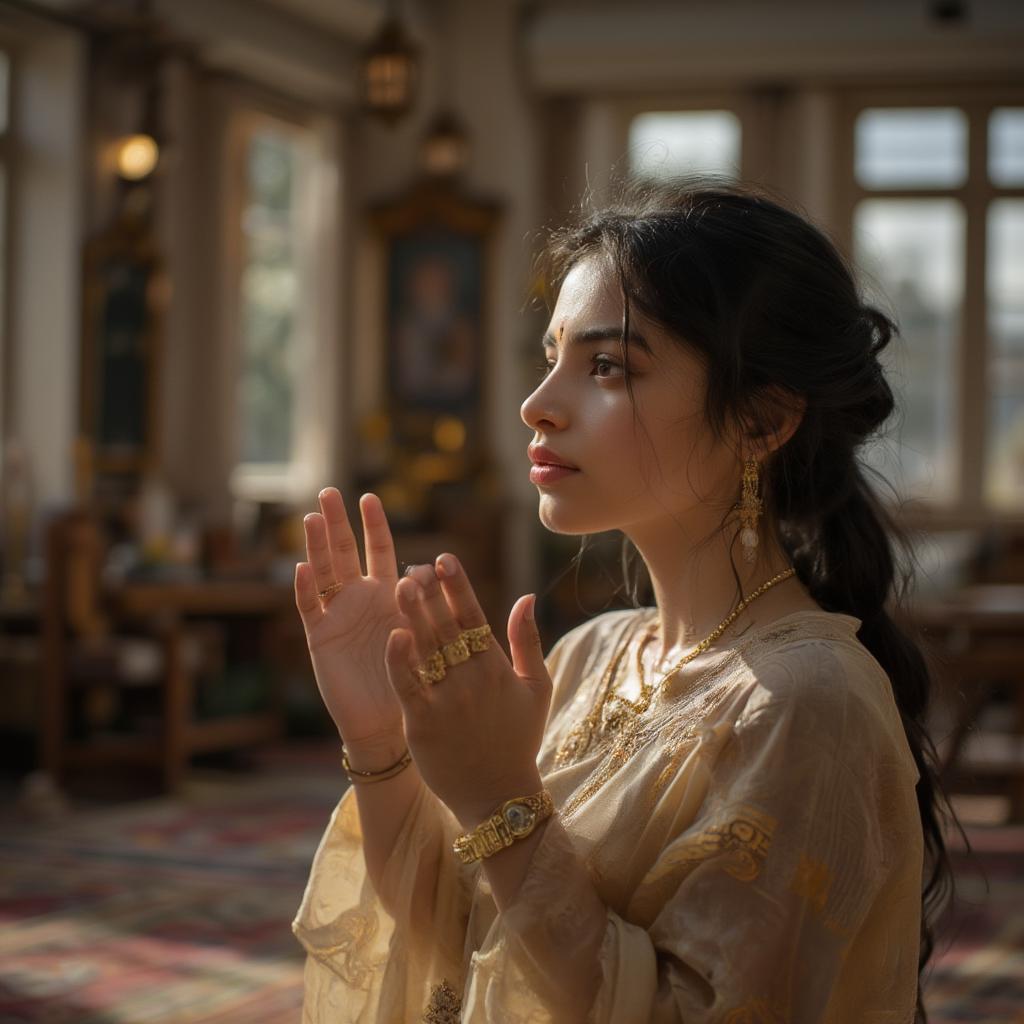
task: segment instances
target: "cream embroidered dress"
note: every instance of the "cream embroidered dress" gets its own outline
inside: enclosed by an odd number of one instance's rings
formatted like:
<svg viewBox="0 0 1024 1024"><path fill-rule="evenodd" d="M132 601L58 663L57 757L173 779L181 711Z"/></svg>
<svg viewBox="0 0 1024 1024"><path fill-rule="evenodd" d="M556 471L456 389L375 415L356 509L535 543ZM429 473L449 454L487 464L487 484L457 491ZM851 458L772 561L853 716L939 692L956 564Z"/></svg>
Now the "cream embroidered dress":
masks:
<svg viewBox="0 0 1024 1024"><path fill-rule="evenodd" d="M569 733L594 707L602 674L622 642L656 620L656 608L605 612L562 637L546 659L555 687L538 765L556 806L515 903L499 916L480 864L461 865L450 849L460 823L425 787L406 819L386 868L382 891L397 893L393 917L382 907L366 874L355 794L345 791L320 842L293 930L307 951L303 1021L323 1024L411 1024L418 1021L526 1024L575 1021L597 1024L795 1024L821 1022L908 1024L914 1016L919 946L923 842L914 788L918 777L886 673L856 637L859 618L821 611L799 611L722 643L706 671L667 691L623 731L591 745L577 760L565 754ZM567 992L557 964L575 948L598 948L602 981L596 993ZM615 687L625 693L638 671L625 657ZM591 887L572 884L571 862L583 865ZM585 921L603 921L599 936L581 932Z"/></svg>

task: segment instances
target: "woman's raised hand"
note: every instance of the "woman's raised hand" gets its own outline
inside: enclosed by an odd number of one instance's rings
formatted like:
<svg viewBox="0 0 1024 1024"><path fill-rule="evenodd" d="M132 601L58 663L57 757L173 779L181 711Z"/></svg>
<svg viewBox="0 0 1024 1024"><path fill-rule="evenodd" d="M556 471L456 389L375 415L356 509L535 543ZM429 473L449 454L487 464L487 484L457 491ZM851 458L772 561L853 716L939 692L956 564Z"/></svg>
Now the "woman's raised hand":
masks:
<svg viewBox="0 0 1024 1024"><path fill-rule="evenodd" d="M296 565L295 582L296 603L303 623L319 691L346 747L385 747L403 739L403 719L401 707L388 680L384 657L389 634L397 627L408 627L409 621L399 609L395 593L398 573L392 536L381 501L375 494L364 494L359 503L364 535L367 569L364 576L356 543L340 492L331 486L319 494L320 512L308 514L304 520L307 560ZM334 585L333 592L321 599L317 594Z"/></svg>

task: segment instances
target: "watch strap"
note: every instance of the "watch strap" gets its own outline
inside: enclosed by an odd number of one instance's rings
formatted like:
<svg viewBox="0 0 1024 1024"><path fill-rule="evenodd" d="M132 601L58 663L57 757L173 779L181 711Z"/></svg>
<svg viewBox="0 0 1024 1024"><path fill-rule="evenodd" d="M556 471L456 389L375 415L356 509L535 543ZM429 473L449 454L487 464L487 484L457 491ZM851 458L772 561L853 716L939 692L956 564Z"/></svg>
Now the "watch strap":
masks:
<svg viewBox="0 0 1024 1024"><path fill-rule="evenodd" d="M470 863L498 852L530 834L538 824L553 813L554 807L550 793L546 789L536 794L514 798L504 802L498 810L474 829L456 839L453 844L453 850L463 863Z"/></svg>

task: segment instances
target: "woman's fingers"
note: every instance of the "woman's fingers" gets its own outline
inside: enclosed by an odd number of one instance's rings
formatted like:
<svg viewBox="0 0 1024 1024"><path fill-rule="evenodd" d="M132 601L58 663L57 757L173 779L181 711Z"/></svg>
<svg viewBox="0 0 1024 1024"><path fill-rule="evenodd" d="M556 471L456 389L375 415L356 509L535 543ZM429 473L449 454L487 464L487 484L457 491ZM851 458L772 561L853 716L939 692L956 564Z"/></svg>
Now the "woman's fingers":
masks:
<svg viewBox="0 0 1024 1024"><path fill-rule="evenodd" d="M464 627L456 618L454 612L440 586L433 565L418 565L409 570L409 575L419 583L423 592L423 609L432 629L435 639L435 647L454 641Z"/></svg>
<svg viewBox="0 0 1024 1024"><path fill-rule="evenodd" d="M308 563L311 567L317 592L323 591L335 581L335 571L328 543L327 532L323 516L319 513L310 513L303 518Z"/></svg>
<svg viewBox="0 0 1024 1024"><path fill-rule="evenodd" d="M400 610L409 621L414 641L414 659L417 664L422 664L437 649L438 645L432 623L427 615L422 602L422 589L414 578L407 576L399 580L396 586L396 596Z"/></svg>
<svg viewBox="0 0 1024 1024"><path fill-rule="evenodd" d="M407 630L396 629L391 631L385 649L385 664L391 686L399 700L406 709L411 702L426 696L427 686L416 673L416 658L414 645L408 643L410 636Z"/></svg>
<svg viewBox="0 0 1024 1024"><path fill-rule="evenodd" d="M383 580L397 581L398 575L396 558L392 535L382 502L377 495L370 493L363 495L359 502L363 525L367 566L367 575Z"/></svg>
<svg viewBox="0 0 1024 1024"><path fill-rule="evenodd" d="M434 569L444 594L445 599L461 629L470 629L485 625L487 621L467 576L457 557L446 552L436 559Z"/></svg>
<svg viewBox="0 0 1024 1024"><path fill-rule="evenodd" d="M319 501L322 515L326 525L327 542L333 567L333 582L347 583L360 578L362 573L357 544L351 528L340 491L334 487L327 487L320 492Z"/></svg>
<svg viewBox="0 0 1024 1024"><path fill-rule="evenodd" d="M414 624L415 644L423 659L439 647L455 640L463 630L485 625L487 621L466 574L454 556L446 554L439 557L435 565L418 565L408 569L408 578L419 585L419 590L403 581L399 582L399 592L407 592L409 604L401 608ZM453 573L438 579L442 568ZM420 599L413 604L411 597L415 594Z"/></svg>
<svg viewBox="0 0 1024 1024"><path fill-rule="evenodd" d="M295 590L296 604L307 636L322 618L324 613L319 599L313 571L311 566L307 561L296 564L295 577Z"/></svg>

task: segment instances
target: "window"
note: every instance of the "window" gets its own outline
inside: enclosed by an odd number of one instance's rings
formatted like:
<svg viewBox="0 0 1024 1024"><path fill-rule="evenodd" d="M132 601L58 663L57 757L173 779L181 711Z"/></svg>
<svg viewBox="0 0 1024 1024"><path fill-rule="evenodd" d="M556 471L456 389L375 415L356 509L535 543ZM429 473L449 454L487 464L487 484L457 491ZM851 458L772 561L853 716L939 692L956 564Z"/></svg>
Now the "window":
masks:
<svg viewBox="0 0 1024 1024"><path fill-rule="evenodd" d="M314 149L313 134L302 126L268 115L250 113L242 118L235 163L238 199L234 215L237 253L235 331L237 341L235 423L236 468L232 488L254 498L286 498L301 488L302 389L308 390L307 368L312 360L312 311L316 302L313 285L313 225L309 201Z"/></svg>
<svg viewBox="0 0 1024 1024"><path fill-rule="evenodd" d="M6 304L6 285L8 277L8 207L9 173L11 161L9 130L9 104L10 62L8 54L0 49L0 442L3 438L3 425L6 412L3 407L3 397L7 394L8 346Z"/></svg>
<svg viewBox="0 0 1024 1024"><path fill-rule="evenodd" d="M963 299L965 217L962 206L955 198L917 199L866 199L857 206L855 225L855 250L857 262L875 279L866 288L872 300L884 308L894 305L902 334L881 355L887 378L900 394L899 464L895 467L878 461L883 451L877 447L868 452L868 461L892 478L901 494L925 495L951 505L957 496L956 449L961 427L958 397L955 391ZM883 284L884 292L875 295L874 281Z"/></svg>
<svg viewBox="0 0 1024 1024"><path fill-rule="evenodd" d="M906 187L912 188L925 186L954 187L962 185L967 179L967 119L963 111L955 108L911 109L868 109L861 112L856 121L855 171L858 182L865 188Z"/></svg>
<svg viewBox="0 0 1024 1024"><path fill-rule="evenodd" d="M988 385L990 399L984 486L986 503L997 509L1012 510L1024 507L1024 199L1002 198L990 202L987 215L986 299L989 333Z"/></svg>
<svg viewBox="0 0 1024 1024"><path fill-rule="evenodd" d="M1024 511L1024 107L971 100L956 106L861 106L853 120L852 203L853 254L869 299L895 315L902 333L881 357L902 409L883 438L869 449L865 458L894 482L902 497L918 499L933 508L984 513Z"/></svg>
<svg viewBox="0 0 1024 1024"><path fill-rule="evenodd" d="M628 140L631 175L646 177L667 177L680 174L699 173L719 174L736 179L740 172L741 126L739 118L729 110L649 111L634 116L630 122Z"/></svg>

